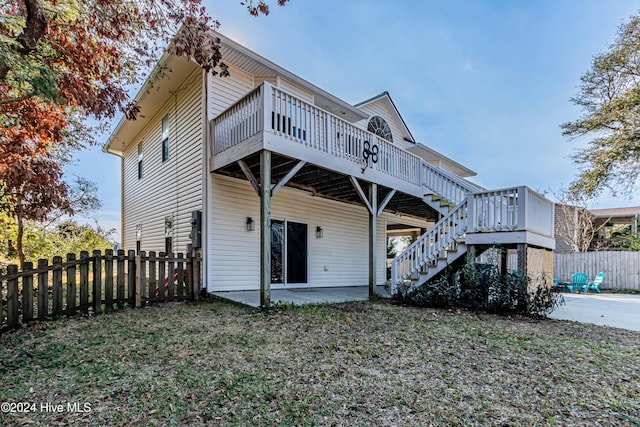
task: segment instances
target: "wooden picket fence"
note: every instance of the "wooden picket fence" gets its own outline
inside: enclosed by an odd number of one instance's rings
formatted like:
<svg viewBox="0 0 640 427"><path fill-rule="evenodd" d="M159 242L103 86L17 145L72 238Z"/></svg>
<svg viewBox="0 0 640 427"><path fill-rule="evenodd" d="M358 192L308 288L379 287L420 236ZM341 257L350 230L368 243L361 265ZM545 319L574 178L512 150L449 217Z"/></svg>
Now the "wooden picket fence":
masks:
<svg viewBox="0 0 640 427"><path fill-rule="evenodd" d="M200 257L189 256L151 252L119 251L115 254L112 250L94 251L90 256L88 252L81 252L79 259L73 254L68 254L65 261L60 256L54 257L51 266L46 259L39 260L36 267L31 263L26 263L21 271L14 265L8 265L6 275L0 275L0 331L16 327L21 323L77 314L96 315L126 306L139 307L145 304L164 301L197 300L201 287L200 275L202 262Z"/></svg>
<svg viewBox="0 0 640 427"><path fill-rule="evenodd" d="M554 253L554 275L561 281L570 281L573 274L580 272L584 272L592 281L597 273L601 272L605 273L605 279L601 286L601 289L617 289L640 290L640 252L616 251L599 251L595 252Z"/></svg>

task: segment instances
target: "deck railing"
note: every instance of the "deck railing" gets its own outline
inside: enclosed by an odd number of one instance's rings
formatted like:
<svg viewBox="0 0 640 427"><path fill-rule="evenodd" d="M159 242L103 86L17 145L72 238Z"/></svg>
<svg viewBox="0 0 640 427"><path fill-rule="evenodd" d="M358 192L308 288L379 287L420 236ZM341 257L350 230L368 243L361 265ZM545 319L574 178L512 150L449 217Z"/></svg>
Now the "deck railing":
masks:
<svg viewBox="0 0 640 427"><path fill-rule="evenodd" d="M467 193L478 191L478 188L453 174L429 164L419 157L388 141L350 123L286 91L265 82L222 113L211 122L213 138L211 152L217 155L249 139L260 132L269 132L293 142L356 164L364 170L368 168L422 188L422 194L435 194L456 205L464 199Z"/></svg>
<svg viewBox="0 0 640 427"><path fill-rule="evenodd" d="M524 186L478 193L468 195L469 205L469 219L468 232L495 232L525 230L544 236L552 237L554 232L554 214L553 203L538 193Z"/></svg>
<svg viewBox="0 0 640 427"><path fill-rule="evenodd" d="M528 231L553 239L554 219L553 203L538 193L525 186L506 189L470 194L457 206L393 260L391 268L391 279L392 291L395 292L396 286L420 271L425 265L441 256L446 256L446 251L456 247L461 237L468 233L480 233L522 231Z"/></svg>

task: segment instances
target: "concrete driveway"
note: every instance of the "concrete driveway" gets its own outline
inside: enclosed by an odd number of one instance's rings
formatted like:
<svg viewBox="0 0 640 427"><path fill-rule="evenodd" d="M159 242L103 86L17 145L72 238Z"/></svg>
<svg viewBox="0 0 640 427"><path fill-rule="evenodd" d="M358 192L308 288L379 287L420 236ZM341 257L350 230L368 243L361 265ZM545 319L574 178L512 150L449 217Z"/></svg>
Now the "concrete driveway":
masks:
<svg viewBox="0 0 640 427"><path fill-rule="evenodd" d="M553 319L567 320L625 329L636 331L640 331L640 295L614 294L572 294L567 293L563 294L566 305L557 309L548 316Z"/></svg>

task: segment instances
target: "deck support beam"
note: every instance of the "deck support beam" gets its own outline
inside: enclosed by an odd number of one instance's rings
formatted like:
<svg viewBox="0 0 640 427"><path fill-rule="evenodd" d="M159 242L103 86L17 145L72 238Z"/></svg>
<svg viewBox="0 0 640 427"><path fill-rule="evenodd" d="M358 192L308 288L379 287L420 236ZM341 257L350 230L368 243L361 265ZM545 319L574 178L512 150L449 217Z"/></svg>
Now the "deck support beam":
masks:
<svg viewBox="0 0 640 427"><path fill-rule="evenodd" d="M260 175L261 185L259 186L260 204L260 303L261 307L269 307L271 298L271 220L270 216L271 200L271 151L263 149L260 153Z"/></svg>
<svg viewBox="0 0 640 427"><path fill-rule="evenodd" d="M244 160L238 160L238 164L250 183L257 194L260 196L260 186L257 180Z"/></svg>
<svg viewBox="0 0 640 427"><path fill-rule="evenodd" d="M273 197L286 183L290 181L293 177L307 162L302 160L301 160L271 189L271 197Z"/></svg>
<svg viewBox="0 0 640 427"><path fill-rule="evenodd" d="M365 194L357 179L353 176L349 176L353 186L368 210L369 214L369 279L368 283L369 291L369 297L375 296L375 287L377 283L377 218L382 212L396 192L396 190L392 190L387 194L382 202L378 206L378 187L377 183L370 183L369 186L368 198Z"/></svg>
<svg viewBox="0 0 640 427"><path fill-rule="evenodd" d="M370 183L369 190L369 202L370 206L369 217L369 293L370 298L375 295L375 287L377 283L377 239L377 220L378 214L377 193L378 187L376 183Z"/></svg>

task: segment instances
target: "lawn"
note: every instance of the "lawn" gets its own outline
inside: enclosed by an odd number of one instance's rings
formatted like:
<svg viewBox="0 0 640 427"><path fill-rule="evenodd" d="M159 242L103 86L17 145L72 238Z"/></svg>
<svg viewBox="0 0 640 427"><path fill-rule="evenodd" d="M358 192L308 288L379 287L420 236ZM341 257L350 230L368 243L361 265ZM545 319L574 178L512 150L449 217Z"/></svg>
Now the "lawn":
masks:
<svg viewBox="0 0 640 427"><path fill-rule="evenodd" d="M0 336L0 401L29 412L0 413L0 425L320 425L325 426L389 425L639 425L640 417L640 333L567 322L399 306L380 301L296 308L285 306L265 312L219 301L197 303L168 303L142 309L126 309L99 317L67 319L38 324Z"/></svg>

